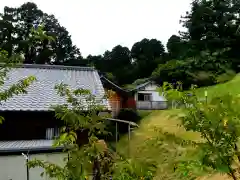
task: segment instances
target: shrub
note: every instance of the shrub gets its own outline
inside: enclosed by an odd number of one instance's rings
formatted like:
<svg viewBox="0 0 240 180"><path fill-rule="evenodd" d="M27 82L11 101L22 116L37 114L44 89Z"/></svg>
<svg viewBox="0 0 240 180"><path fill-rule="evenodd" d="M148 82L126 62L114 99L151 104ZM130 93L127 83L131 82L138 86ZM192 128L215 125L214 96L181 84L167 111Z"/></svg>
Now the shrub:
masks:
<svg viewBox="0 0 240 180"><path fill-rule="evenodd" d="M121 109L117 117L117 119L120 119L129 121L137 123L141 118L137 111L133 109L127 108L123 108L125 109Z"/></svg>
<svg viewBox="0 0 240 180"><path fill-rule="evenodd" d="M141 118L137 111L133 109L125 108L126 109L121 109L117 117L117 119L119 119L133 122L137 123L139 122ZM123 134L128 132L128 124L124 123L118 123L118 130L119 134Z"/></svg>
<svg viewBox="0 0 240 180"><path fill-rule="evenodd" d="M239 107L240 101L239 97L232 96L231 94L227 94L223 96L219 97L215 97L209 102L207 101L203 102L199 101L195 91L194 85L191 90L191 96L189 96L184 93L180 93L176 91L172 91L169 93L174 93L179 96L179 100L185 105L184 113L179 117L182 122L182 126L188 131L192 131L200 133L203 141L198 142L194 145L197 150L196 155L197 153L199 159L197 164L210 168L215 171L229 175L232 179L236 180L239 173L240 165L239 167L240 157L239 145L238 143L240 135L239 126L240 128L240 116ZM188 165L189 162L185 162L180 165Z"/></svg>

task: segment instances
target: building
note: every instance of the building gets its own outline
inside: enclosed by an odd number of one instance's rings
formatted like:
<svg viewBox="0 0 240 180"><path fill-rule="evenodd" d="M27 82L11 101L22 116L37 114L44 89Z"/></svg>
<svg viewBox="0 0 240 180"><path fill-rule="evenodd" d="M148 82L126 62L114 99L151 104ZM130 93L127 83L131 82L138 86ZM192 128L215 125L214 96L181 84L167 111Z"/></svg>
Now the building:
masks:
<svg viewBox="0 0 240 180"><path fill-rule="evenodd" d="M120 87L114 83L110 81L110 80L103 76L101 76L101 80L106 93L108 96L108 101L111 107L112 114L113 116L117 116L119 112L122 108L131 108L135 109L136 107L135 101L133 97L131 95L132 93Z"/></svg>
<svg viewBox="0 0 240 180"><path fill-rule="evenodd" d="M157 110L166 109L167 107L167 100L161 95L157 91L158 85L152 81L148 81L142 84L141 84L130 90L124 89L115 84L103 76L101 76L101 78L105 91L106 92L110 90L114 92L113 94L108 97L110 105L111 103L112 111L113 115L116 116L120 110L120 109L125 108L137 109L142 110Z"/></svg>
<svg viewBox="0 0 240 180"><path fill-rule="evenodd" d="M43 65L20 65L10 70L8 74L8 78L4 84L3 89L7 88L24 78L30 76L35 76L37 80L27 88L27 94L23 94L17 95L9 99L5 102L1 102L0 109L0 115L4 117L5 121L0 126L0 179L13 180L26 180L26 170L24 157L20 154L25 153L29 153L30 157L40 157L45 160L60 161L66 154L61 153L63 147L52 147L54 137L59 136L59 128L63 125L62 121L56 119L52 110L50 110L52 105L60 105L66 103L65 98L59 96L54 88L55 85L61 83L68 84L71 89L81 88L90 90L96 97L96 100L102 100L105 94L103 86L97 71L93 68L89 67L75 67L65 66ZM41 179L39 175L39 171L31 170L29 180L36 180ZM101 102L107 111L111 109L107 100Z"/></svg>
<svg viewBox="0 0 240 180"><path fill-rule="evenodd" d="M155 110L166 109L167 107L167 101L158 91L157 93L157 88L159 88L159 86L155 83L152 81L148 81L144 83L129 91L133 94L132 95L136 103L136 108L140 110Z"/></svg>

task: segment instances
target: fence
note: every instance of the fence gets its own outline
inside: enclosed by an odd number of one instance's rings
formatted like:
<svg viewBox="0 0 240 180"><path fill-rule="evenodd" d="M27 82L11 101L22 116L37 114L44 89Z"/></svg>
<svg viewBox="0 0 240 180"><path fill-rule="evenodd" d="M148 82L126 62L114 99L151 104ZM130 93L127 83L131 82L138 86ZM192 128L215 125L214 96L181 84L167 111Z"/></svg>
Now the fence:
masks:
<svg viewBox="0 0 240 180"><path fill-rule="evenodd" d="M142 110L156 110L167 109L168 105L167 106L168 102L166 101L137 101L137 109Z"/></svg>

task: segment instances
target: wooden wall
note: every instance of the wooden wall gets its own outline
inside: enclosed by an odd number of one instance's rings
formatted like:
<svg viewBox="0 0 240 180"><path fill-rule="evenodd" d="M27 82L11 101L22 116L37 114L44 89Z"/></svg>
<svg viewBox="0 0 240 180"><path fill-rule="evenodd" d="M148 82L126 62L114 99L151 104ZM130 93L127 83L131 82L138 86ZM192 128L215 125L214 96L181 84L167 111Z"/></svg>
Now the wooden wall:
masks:
<svg viewBox="0 0 240 180"><path fill-rule="evenodd" d="M122 99L121 95L114 91L111 91L109 95L108 93L108 98L112 111L113 116L116 116L119 112L122 107Z"/></svg>

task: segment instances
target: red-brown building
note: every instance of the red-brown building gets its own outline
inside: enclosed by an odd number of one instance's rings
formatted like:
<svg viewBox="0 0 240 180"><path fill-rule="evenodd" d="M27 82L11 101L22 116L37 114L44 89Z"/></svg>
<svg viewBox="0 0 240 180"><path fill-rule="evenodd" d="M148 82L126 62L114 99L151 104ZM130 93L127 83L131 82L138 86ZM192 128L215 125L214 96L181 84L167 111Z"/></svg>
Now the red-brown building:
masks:
<svg viewBox="0 0 240 180"><path fill-rule="evenodd" d="M101 79L102 83L104 87L105 91L111 90L114 92L109 98L109 102L113 111L113 115L117 115L120 109L123 108L129 108L143 110L156 110L167 109L167 101L163 95L163 93L158 93L158 88L161 88L157 84L150 80L142 84L141 84L130 90L127 90L123 89L112 82L106 78L102 76Z"/></svg>
<svg viewBox="0 0 240 180"><path fill-rule="evenodd" d="M125 108L129 108L136 109L136 103L132 94L132 92L130 92L120 87L109 80L103 76L101 76L101 80L106 93L108 96L108 101L110 104L113 116L115 116L119 113L120 109Z"/></svg>

